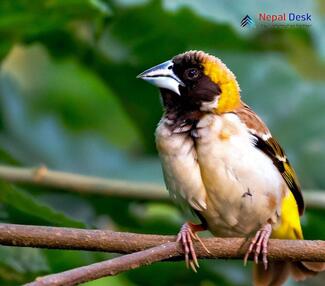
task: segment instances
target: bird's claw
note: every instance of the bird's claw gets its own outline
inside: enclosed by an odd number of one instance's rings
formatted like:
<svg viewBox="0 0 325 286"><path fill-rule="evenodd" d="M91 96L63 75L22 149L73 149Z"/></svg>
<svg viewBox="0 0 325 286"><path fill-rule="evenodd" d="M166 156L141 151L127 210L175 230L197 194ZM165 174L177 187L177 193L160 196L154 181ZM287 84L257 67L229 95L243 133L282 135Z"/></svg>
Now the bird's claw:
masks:
<svg viewBox="0 0 325 286"><path fill-rule="evenodd" d="M265 270L267 269L268 265L267 255L268 251L268 242L272 231L272 227L271 224L267 224L261 228L256 234L252 241L251 242L249 247L245 255L244 260L244 265L248 264L247 263L248 258L251 253L254 253L254 261L257 265L258 263L258 259L262 249L262 260Z"/></svg>
<svg viewBox="0 0 325 286"><path fill-rule="evenodd" d="M193 229L196 226L189 223L185 223L178 234L177 239L176 241L181 243L184 249L185 259L185 261L187 268L191 268L194 272L197 272L197 268L199 268L199 265L196 253L194 248L193 241L194 240L198 241L207 252L210 253L210 252L206 247L202 241Z"/></svg>

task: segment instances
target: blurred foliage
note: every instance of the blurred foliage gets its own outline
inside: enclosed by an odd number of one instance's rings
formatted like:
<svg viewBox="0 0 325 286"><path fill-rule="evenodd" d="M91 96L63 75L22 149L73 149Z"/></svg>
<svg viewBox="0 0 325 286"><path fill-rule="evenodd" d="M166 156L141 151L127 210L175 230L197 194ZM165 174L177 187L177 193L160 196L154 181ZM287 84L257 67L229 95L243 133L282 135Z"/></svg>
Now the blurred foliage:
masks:
<svg viewBox="0 0 325 286"><path fill-rule="evenodd" d="M293 2L289 0L273 1L260 1L250 0L241 5L235 0L202 0L198 1L172 0L1 0L0 5L0 58L1 62L0 81L0 163L21 166L37 166L44 164L50 168L106 177L163 183L154 143L154 129L161 115L161 107L156 89L136 79L136 75L145 69L188 49L202 49L220 57L236 74L241 87L243 99L259 113L286 150L305 189L325 189L325 178L323 173L325 158L325 2L318 0ZM4 222L75 227L94 227L137 232L171 234L176 233L183 219L175 206L159 203L141 202L124 199L93 197L31 187L18 188L1 182L0 191L0 220ZM199 274L190 273L182 263L160 263L113 277L105 278L85 284L90 286L111 285L118 286L141 285L250 285L249 269L243 269L241 261L202 261ZM101 253L0 247L0 285L19 285L41 275L57 272L106 259L111 256ZM247 14L256 16L259 12L280 13L282 12L312 13L312 27L291 29L266 28L244 29L240 27L240 19ZM302 221L306 239L325 239L324 211L308 210ZM304 285L324 285L324 274Z"/></svg>

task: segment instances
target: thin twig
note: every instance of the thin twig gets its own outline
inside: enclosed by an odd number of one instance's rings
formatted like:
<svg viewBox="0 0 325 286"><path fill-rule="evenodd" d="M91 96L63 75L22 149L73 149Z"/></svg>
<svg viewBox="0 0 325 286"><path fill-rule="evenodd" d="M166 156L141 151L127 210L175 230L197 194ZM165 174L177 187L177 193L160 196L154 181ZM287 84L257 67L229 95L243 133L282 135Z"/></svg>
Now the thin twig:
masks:
<svg viewBox="0 0 325 286"><path fill-rule="evenodd" d="M90 230L67 228L36 226L29 226L9 224L0 224L0 244L10 246L36 247L41 248L101 251L119 253L132 253L160 245L166 243L175 241L175 236L151 235L118 232L99 230ZM280 240L272 239L269 244L269 251L268 256L270 260L297 261L325 261L325 241L291 240ZM200 243L194 242L198 258L208 258L213 259L217 258L234 259L243 258L247 245L247 240L243 238L203 238L202 240L211 253L207 253Z"/></svg>
<svg viewBox="0 0 325 286"><path fill-rule="evenodd" d="M156 184L107 179L62 172L48 170L46 167L30 168L15 167L0 165L0 179L14 183L28 184L66 190L76 192L109 196L133 198L133 199L156 200L169 200L168 192L166 190L163 186ZM305 190L304 195L307 207L325 209L325 191L319 190Z"/></svg>
<svg viewBox="0 0 325 286"><path fill-rule="evenodd" d="M109 196L122 197L151 200L169 200L168 192L161 186L157 184L149 183L129 182L121 180L106 179L97 177L87 176L63 172L49 170L43 166L36 168L31 168L13 167L0 165L0 178L8 182L26 184L48 187L67 190L77 192L91 194L96 194Z"/></svg>
<svg viewBox="0 0 325 286"><path fill-rule="evenodd" d="M152 263L168 259L182 254L182 251L178 244L169 242L149 249L122 256L101 262L77 268L63 272L42 277L36 279L34 282L26 284L25 286L68 286L77 285L81 283L94 280L103 277L116 275L123 272L143 266L152 264Z"/></svg>
<svg viewBox="0 0 325 286"><path fill-rule="evenodd" d="M325 191L318 190L308 190L310 191L306 191L303 193L307 208L320 209L324 209L325 207Z"/></svg>

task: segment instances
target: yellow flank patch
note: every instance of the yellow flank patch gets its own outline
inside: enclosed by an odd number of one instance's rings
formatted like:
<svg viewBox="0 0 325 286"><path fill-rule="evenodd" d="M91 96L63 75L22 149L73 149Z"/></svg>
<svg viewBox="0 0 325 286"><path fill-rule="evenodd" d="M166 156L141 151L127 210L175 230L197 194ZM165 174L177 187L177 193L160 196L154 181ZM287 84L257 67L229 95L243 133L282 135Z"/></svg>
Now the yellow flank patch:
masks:
<svg viewBox="0 0 325 286"><path fill-rule="evenodd" d="M299 212L298 211L298 207L294 197L290 190L284 199L282 203L280 223L273 229L271 238L286 239L303 239L302 229L301 229Z"/></svg>
<svg viewBox="0 0 325 286"><path fill-rule="evenodd" d="M221 60L212 56L208 56L204 59L202 64L204 68L204 74L208 76L214 83L218 84L221 90L221 93L216 112L220 114L232 111L237 108L240 104L240 89L238 83L234 74L223 64Z"/></svg>

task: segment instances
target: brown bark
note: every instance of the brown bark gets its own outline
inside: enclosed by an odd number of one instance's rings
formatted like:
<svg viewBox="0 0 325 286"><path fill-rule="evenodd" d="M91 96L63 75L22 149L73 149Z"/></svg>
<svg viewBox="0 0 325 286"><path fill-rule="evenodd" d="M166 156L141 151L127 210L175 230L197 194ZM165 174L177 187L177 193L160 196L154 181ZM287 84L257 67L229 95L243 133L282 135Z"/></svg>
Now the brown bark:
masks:
<svg viewBox="0 0 325 286"><path fill-rule="evenodd" d="M131 182L120 180L102 178L69 173L49 170L44 166L37 168L29 168L5 166L0 165L0 179L9 182L21 184L35 185L40 186L67 190L75 192L127 198L150 200L169 200L168 193L163 186L151 183Z"/></svg>
<svg viewBox="0 0 325 286"><path fill-rule="evenodd" d="M49 275L44 277L40 277L33 282L27 284L24 286L66 286L77 285L81 283L94 280L102 277L116 275L119 273L164 260L181 255L182 251L180 247L175 243L169 242L152 248L126 255L102 262L96 263L86 266L77 268L56 274Z"/></svg>
<svg viewBox="0 0 325 286"><path fill-rule="evenodd" d="M97 251L103 251L119 253L132 253L102 262L39 278L35 281L26 285L33 286L56 285L73 285L107 276L115 275L121 272L147 265L160 261L183 259L183 251L179 244L175 242L175 236L153 235L149 235L117 232L101 230L91 230L53 227L0 224L0 244L10 246L34 247L56 249L67 249ZM287 240L280 240L272 239L269 243L269 250L268 257L270 261L325 261L325 241ZM215 259L219 258L228 259L237 259L243 257L247 248L248 242L245 238L218 238L203 238L202 240L211 253L206 252L199 243L195 242L195 247L198 258L204 258Z"/></svg>
<svg viewBox="0 0 325 286"><path fill-rule="evenodd" d="M126 254L136 252L166 243L175 241L175 236L137 234L133 233L106 231L104 230L91 230L68 228L37 226L31 226L8 224L0 224L0 244L11 246L36 247L40 248L81 250L110 252ZM269 252L268 256L270 260L301 261L325 261L325 241L289 240L283 240L271 239L269 243ZM206 253L199 243L195 242L196 251L199 258L220 258L231 259L242 258L247 248L247 240L243 238L201 238L211 253Z"/></svg>

